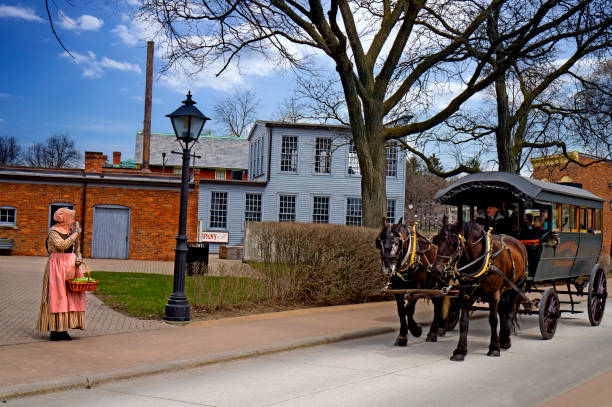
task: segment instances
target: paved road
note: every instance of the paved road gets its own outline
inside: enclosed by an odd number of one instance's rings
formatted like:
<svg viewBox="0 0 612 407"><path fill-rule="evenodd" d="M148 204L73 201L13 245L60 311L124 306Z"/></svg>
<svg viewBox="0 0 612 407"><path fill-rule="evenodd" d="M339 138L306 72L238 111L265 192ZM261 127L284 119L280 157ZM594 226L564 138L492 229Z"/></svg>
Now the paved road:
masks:
<svg viewBox="0 0 612 407"><path fill-rule="evenodd" d="M607 387L607 398L582 397L578 406L611 405L608 377L612 369L612 318L608 314L601 327L590 327L586 315L567 316L561 320L556 336L548 342L540 339L536 316L523 316L521 322L522 328L518 337L513 336L513 347L499 358L486 357L490 330L484 313L478 313L472 321L468 355L464 363L449 362L449 356L457 341L457 332L450 333L434 344L424 342L424 338L410 339L408 348L391 347L395 334L388 334L220 364L179 372L102 385L89 390L81 390L8 401L8 406L64 406L75 402L84 407L121 405L128 406L348 406L512 406L559 405L557 397L584 383L590 382L577 389Z"/></svg>

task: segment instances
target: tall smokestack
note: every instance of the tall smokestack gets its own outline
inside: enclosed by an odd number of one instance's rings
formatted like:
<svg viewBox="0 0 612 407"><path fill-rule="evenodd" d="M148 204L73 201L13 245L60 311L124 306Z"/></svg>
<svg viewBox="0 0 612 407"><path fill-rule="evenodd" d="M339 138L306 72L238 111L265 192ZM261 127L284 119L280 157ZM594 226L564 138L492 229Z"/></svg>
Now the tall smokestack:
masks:
<svg viewBox="0 0 612 407"><path fill-rule="evenodd" d="M142 170L149 173L150 148L151 126L151 115L152 93L153 64L154 50L154 41L147 41L146 83L145 96L145 105L143 127L143 159Z"/></svg>

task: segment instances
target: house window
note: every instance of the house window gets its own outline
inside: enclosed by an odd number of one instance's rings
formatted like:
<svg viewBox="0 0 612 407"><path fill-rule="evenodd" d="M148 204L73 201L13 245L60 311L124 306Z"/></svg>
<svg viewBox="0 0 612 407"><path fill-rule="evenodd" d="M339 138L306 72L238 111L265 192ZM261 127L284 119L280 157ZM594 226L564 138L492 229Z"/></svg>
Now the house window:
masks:
<svg viewBox="0 0 612 407"><path fill-rule="evenodd" d="M50 228L57 223L57 222L53 219L55 212L61 208L67 208L73 210L74 210L74 205L66 203L51 203L49 207L49 228Z"/></svg>
<svg viewBox="0 0 612 407"><path fill-rule="evenodd" d="M387 200L387 222L389 223L393 223L395 222L396 206L396 201L394 200Z"/></svg>
<svg viewBox="0 0 612 407"><path fill-rule="evenodd" d="M362 198L347 198L346 224L350 226L361 226L362 222Z"/></svg>
<svg viewBox="0 0 612 407"><path fill-rule="evenodd" d="M262 194L254 194L246 193L245 214L245 221L249 222L250 221L254 221L258 222L261 221L262 201Z"/></svg>
<svg viewBox="0 0 612 407"><path fill-rule="evenodd" d="M386 146L386 154L387 168L386 175L389 177L397 177L397 162L398 148L396 144L391 144Z"/></svg>
<svg viewBox="0 0 612 407"><path fill-rule="evenodd" d="M297 170L298 151L297 148L297 136L283 136L282 139L281 155L280 170L286 172L296 172Z"/></svg>
<svg viewBox="0 0 612 407"><path fill-rule="evenodd" d="M315 151L315 172L320 173L329 174L331 170L331 138L316 138Z"/></svg>
<svg viewBox="0 0 612 407"><path fill-rule="evenodd" d="M215 170L215 180L225 180L226 178L226 171L224 170Z"/></svg>
<svg viewBox="0 0 612 407"><path fill-rule="evenodd" d="M329 197L325 197L315 196L313 199L313 223L329 223Z"/></svg>
<svg viewBox="0 0 612 407"><path fill-rule="evenodd" d="M279 222L291 222L295 221L296 205L296 196L282 195L281 194L279 204Z"/></svg>
<svg viewBox="0 0 612 407"><path fill-rule="evenodd" d="M259 145L259 153L258 157L259 163L258 175L262 175L263 173L264 150L264 141L263 139L259 139L258 143Z"/></svg>
<svg viewBox="0 0 612 407"><path fill-rule="evenodd" d="M10 207L0 207L0 226L16 226L16 208Z"/></svg>
<svg viewBox="0 0 612 407"><path fill-rule="evenodd" d="M219 228L226 229L227 225L227 192L212 192L211 195L210 225L211 228Z"/></svg>
<svg viewBox="0 0 612 407"><path fill-rule="evenodd" d="M242 180L243 178L243 171L241 170L232 170L231 173L231 179L234 180Z"/></svg>
<svg viewBox="0 0 612 407"><path fill-rule="evenodd" d="M353 141L352 143L352 140L349 146L348 169L348 174L351 175L359 175L360 173L360 169L359 164L356 147Z"/></svg>

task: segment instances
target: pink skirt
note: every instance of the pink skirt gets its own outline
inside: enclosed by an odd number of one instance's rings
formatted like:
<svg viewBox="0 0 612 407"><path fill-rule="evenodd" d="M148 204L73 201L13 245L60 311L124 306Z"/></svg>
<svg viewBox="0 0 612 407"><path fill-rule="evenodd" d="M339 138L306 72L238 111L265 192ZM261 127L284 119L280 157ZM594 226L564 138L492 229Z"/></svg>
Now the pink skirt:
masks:
<svg viewBox="0 0 612 407"><path fill-rule="evenodd" d="M75 266L76 256L74 253L51 253L49 261L49 294L48 298L49 304L49 311L52 313L57 313L77 311L85 311L86 305L86 292L74 292L66 289L66 279L83 277L83 273L80 268Z"/></svg>

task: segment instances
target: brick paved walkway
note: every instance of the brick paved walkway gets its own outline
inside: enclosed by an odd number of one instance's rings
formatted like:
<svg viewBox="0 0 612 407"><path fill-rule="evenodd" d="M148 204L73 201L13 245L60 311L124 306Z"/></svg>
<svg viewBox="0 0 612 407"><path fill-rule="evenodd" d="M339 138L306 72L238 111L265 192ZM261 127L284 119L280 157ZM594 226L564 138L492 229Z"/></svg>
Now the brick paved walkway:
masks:
<svg viewBox="0 0 612 407"><path fill-rule="evenodd" d="M48 340L48 335L36 331L35 327L38 316L41 295L42 279L46 257L16 256L0 256L0 345L27 343ZM151 320L142 320L126 316L114 311L105 305L91 293L87 293L86 331L70 330L71 334L75 337L96 336L129 331L167 328L172 326L161 321ZM92 260L87 263L93 269L100 270L98 262L102 265L109 265L108 270L129 271L165 272L169 264L172 272L172 262L140 262L107 260Z"/></svg>
<svg viewBox="0 0 612 407"><path fill-rule="evenodd" d="M35 327L38 316L41 296L42 278L47 257L21 256L0 256L0 345L27 343L48 340L48 334L36 331ZM70 330L73 337L87 337L139 330L167 328L172 326L162 321L154 320L143 320L122 315L108 307L91 293L87 294L86 331ZM155 261L100 259L84 259L91 270L105 271L173 274L174 261ZM209 275L230 274L253 275L254 273L250 267L237 260L219 260L218 255L209 255Z"/></svg>

